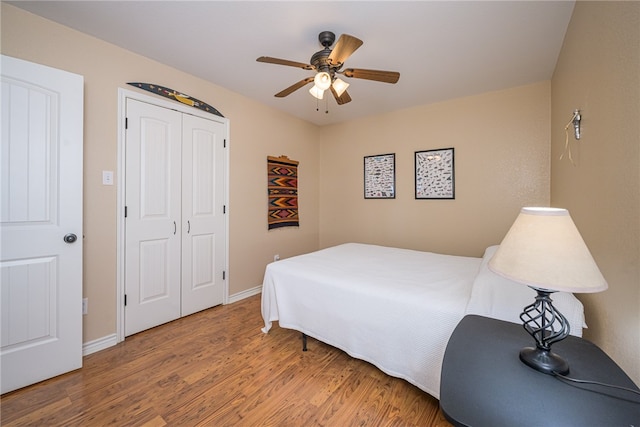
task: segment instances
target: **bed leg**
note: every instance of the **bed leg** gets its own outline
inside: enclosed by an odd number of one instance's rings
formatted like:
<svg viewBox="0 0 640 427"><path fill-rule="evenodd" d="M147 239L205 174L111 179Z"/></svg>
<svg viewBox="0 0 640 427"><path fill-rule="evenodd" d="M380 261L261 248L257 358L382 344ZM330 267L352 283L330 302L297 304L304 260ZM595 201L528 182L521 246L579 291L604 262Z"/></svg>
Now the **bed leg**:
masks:
<svg viewBox="0 0 640 427"><path fill-rule="evenodd" d="M307 351L307 338L306 334L302 333L302 342L303 346L302 351Z"/></svg>

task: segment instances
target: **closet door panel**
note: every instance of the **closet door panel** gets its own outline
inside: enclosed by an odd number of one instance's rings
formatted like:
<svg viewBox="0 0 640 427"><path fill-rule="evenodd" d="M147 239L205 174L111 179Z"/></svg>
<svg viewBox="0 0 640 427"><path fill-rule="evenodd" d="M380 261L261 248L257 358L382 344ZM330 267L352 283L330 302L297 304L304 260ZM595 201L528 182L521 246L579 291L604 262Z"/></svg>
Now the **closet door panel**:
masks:
<svg viewBox="0 0 640 427"><path fill-rule="evenodd" d="M223 303L223 278L225 233L223 212L224 176L224 124L185 114L183 118L183 140L182 165L183 173L182 188L183 216L182 273L182 316L186 315Z"/></svg>
<svg viewBox="0 0 640 427"><path fill-rule="evenodd" d="M125 335L130 335L180 317L181 230L181 113L134 100L128 99L127 104L128 126L126 136L126 180L125 195L127 214L125 221L126 235L125 255L126 259L125 276Z"/></svg>

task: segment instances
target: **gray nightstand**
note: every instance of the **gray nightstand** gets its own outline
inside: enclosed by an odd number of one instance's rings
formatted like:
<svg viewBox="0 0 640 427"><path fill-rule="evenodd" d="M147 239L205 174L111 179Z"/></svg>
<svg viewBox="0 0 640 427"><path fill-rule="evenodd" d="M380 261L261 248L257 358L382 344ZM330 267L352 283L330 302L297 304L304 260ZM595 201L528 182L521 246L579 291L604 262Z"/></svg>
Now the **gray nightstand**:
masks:
<svg viewBox="0 0 640 427"><path fill-rule="evenodd" d="M479 316L471 315L463 318L453 333L446 349L442 369L440 405L447 419L455 425L480 427L519 426L607 426L640 427L640 395L606 387L571 383L539 372L527 366L519 360L519 352L522 347L536 345L520 325ZM553 345L552 350L562 356L569 362L570 370L568 376L579 379L596 381L639 390L627 375L601 350L591 342L570 335L564 340Z"/></svg>

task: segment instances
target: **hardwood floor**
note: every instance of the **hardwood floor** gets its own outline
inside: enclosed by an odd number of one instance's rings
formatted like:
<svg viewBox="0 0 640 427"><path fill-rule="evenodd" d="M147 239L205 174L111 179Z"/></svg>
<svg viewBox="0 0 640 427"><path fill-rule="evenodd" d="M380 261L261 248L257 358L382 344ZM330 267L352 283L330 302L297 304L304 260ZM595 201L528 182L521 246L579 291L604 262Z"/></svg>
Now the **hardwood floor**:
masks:
<svg viewBox="0 0 640 427"><path fill-rule="evenodd" d="M341 351L309 337L309 351L302 353L300 333L275 326L268 335L261 332L260 295L225 306L219 306L138 334L111 348L86 356L81 369L0 397L0 423L6 426L196 426L450 426L439 409L437 400L403 380L388 376L366 362L352 358Z"/></svg>

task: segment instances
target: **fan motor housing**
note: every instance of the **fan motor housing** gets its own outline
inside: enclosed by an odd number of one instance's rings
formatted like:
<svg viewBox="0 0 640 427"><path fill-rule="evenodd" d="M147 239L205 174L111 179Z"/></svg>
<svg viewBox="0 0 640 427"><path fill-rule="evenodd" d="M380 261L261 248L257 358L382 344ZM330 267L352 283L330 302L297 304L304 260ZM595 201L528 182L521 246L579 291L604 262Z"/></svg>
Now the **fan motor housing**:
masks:
<svg viewBox="0 0 640 427"><path fill-rule="evenodd" d="M318 71L324 71L329 72L331 65L329 60L329 56L332 50L326 48L313 54L310 60L310 64L314 66Z"/></svg>
<svg viewBox="0 0 640 427"><path fill-rule="evenodd" d="M330 46L334 43L335 39L335 35L333 32L329 31L324 31L320 33L319 34L318 38L321 45L326 48Z"/></svg>
<svg viewBox="0 0 640 427"><path fill-rule="evenodd" d="M319 34L318 39L320 43L324 48L324 49L313 54L310 60L310 64L319 72L329 72L333 79L334 73L341 67L335 67L329 59L329 57L332 51L329 47L335 42L335 34L330 31L324 31Z"/></svg>

